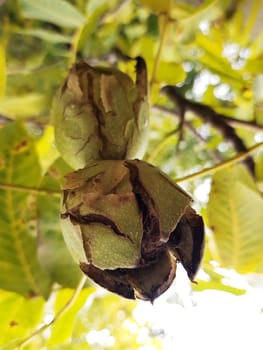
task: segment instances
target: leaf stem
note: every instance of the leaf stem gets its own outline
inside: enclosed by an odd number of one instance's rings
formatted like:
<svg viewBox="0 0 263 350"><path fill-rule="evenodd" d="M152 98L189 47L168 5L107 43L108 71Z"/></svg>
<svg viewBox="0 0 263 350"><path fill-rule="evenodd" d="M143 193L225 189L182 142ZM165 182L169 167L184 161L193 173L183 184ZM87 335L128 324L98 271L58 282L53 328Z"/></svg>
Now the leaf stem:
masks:
<svg viewBox="0 0 263 350"><path fill-rule="evenodd" d="M164 46L165 40L168 32L168 28L170 23L170 16L169 16L171 5L171 0L170 0L169 11L166 13L160 14L160 18L163 17L162 29L161 32L159 44L156 56L154 62L154 64L151 78L150 83L150 92L155 82L158 69L160 63L162 50Z"/></svg>
<svg viewBox="0 0 263 350"><path fill-rule="evenodd" d="M183 108L185 112L192 112L202 120L205 124L209 124L219 132L225 140L230 142L238 154L239 152L246 153L247 149L246 145L243 140L232 126L223 118L221 114L216 112L214 109L209 106L199 102L189 100L182 95L180 89L174 86L168 85L162 88L162 92L167 95L167 97L173 101L179 108ZM251 157L246 157L244 163L247 167L251 174L254 176L255 168L255 163Z"/></svg>
<svg viewBox="0 0 263 350"><path fill-rule="evenodd" d="M45 194L57 196L61 194L61 192L60 190L56 190L40 188L27 186L15 184L11 184L3 183L0 182L0 189L17 191L20 192L29 192L33 194Z"/></svg>
<svg viewBox="0 0 263 350"><path fill-rule="evenodd" d="M46 323L39 328L34 331L28 336L17 343L16 342L15 349L19 348L29 342L32 338L41 333L48 328L58 320L74 303L79 295L85 284L87 280L87 276L84 275L77 286L69 300L67 302L58 312L53 318L50 322Z"/></svg>
<svg viewBox="0 0 263 350"><path fill-rule="evenodd" d="M243 152L230 159L211 167L209 167L200 171L177 179L175 179L176 184L177 183L181 183L187 181L193 180L204 176L210 174L214 173L218 171L226 168L246 158L257 150L263 147L263 142L261 142L257 144L248 149L246 152Z"/></svg>

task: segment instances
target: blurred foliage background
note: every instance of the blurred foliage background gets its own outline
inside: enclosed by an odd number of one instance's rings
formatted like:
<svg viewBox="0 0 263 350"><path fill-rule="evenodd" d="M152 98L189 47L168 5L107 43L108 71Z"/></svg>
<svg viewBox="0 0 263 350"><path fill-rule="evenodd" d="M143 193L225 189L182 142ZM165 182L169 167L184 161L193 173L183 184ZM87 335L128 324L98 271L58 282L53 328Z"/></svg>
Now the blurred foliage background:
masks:
<svg viewBox="0 0 263 350"><path fill-rule="evenodd" d="M204 261L194 290L201 291L207 289L224 290L238 295L246 293L246 287L239 288L231 281L229 270L256 286L263 278L263 201L262 197L263 185L263 1L233 0L129 0L69 0L0 0L0 276L0 349L96 349L162 349L162 334L154 334L149 324L139 324L133 316L137 304L101 290L88 281L81 290L81 274L66 249L59 226L60 186L64 174L70 170L55 148L50 113L52 98L74 61L81 59L88 60L92 64L113 65L134 76L134 63L127 58L139 56L145 57L149 71L151 114L151 135L148 149L144 159L159 167L182 185L194 197L196 209L203 214L207 229L207 241ZM52 318L63 309L63 315L52 323ZM237 162L244 153L243 162ZM43 333L36 330L44 326Z"/></svg>

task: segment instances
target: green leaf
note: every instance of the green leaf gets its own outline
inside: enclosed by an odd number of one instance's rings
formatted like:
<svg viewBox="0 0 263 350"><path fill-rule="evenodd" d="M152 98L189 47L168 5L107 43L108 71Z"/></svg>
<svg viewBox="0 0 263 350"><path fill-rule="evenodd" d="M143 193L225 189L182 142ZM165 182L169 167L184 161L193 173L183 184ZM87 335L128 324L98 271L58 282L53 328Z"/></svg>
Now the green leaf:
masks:
<svg viewBox="0 0 263 350"><path fill-rule="evenodd" d="M82 290L75 301L73 305L52 325L51 330L51 336L48 341L48 345L53 345L62 344L69 340L72 335L74 323L78 312L83 306L89 297L94 293L95 289L94 287L90 287ZM75 290L68 289L64 289L57 292L55 304L54 309L55 314L59 312L66 304L71 297Z"/></svg>
<svg viewBox="0 0 263 350"><path fill-rule="evenodd" d="M260 2L256 1L245 1L244 8L243 8L245 24L242 27L242 33L240 37L241 45L244 46L248 45L250 40L254 41L255 37L261 29L262 27L261 23L262 15L262 7Z"/></svg>
<svg viewBox="0 0 263 350"><path fill-rule="evenodd" d="M186 74L181 64L175 62L167 61L161 61L158 67L155 77L155 83L156 83L151 91L151 103L157 102L160 97L160 87L165 84L175 85L185 80ZM148 45L154 45L154 41L151 39L143 38L139 44L143 46L149 55L152 50ZM147 65L149 74L149 78L153 76L154 60L150 58L147 61Z"/></svg>
<svg viewBox="0 0 263 350"><path fill-rule="evenodd" d="M96 1L98 0L89 0L86 6L87 18L86 24L83 27L78 40L78 44L77 45L78 49L82 49L88 44L90 39L91 41L91 37L96 33L95 37L97 38L99 32L95 30L98 24L99 18L104 14L111 11L114 5L115 7L116 3L116 0L112 1L104 0ZM93 53L95 48L92 44ZM103 45L102 41L99 45ZM108 40L106 36L105 41ZM106 33L109 34L109 32ZM99 37L100 39L100 34Z"/></svg>
<svg viewBox="0 0 263 350"><path fill-rule="evenodd" d="M248 59L243 69L245 72L249 72L249 73L257 75L258 74L260 75L262 72L262 66L263 62L262 57L261 55L260 57L255 59L256 58Z"/></svg>
<svg viewBox="0 0 263 350"><path fill-rule="evenodd" d="M193 287L195 291L203 291L208 289L224 291L230 293L237 295L243 295L247 292L245 291L247 290L243 289L236 288L230 285L227 285L223 282L225 278L225 276L223 276L214 272L211 278L211 280L207 281L198 281L198 284Z"/></svg>
<svg viewBox="0 0 263 350"><path fill-rule="evenodd" d="M60 196L40 195L37 200L38 213L39 217L38 222L39 242L38 247L38 255L41 265L45 271L47 271L54 282L56 282L65 287L71 288L75 288L79 281L82 275L81 270L71 256L65 244L60 226ZM65 165L60 159L52 166L49 173L44 177L44 181L41 185L41 188L60 189L61 177L59 174L63 171ZM55 179L54 173L57 177Z"/></svg>
<svg viewBox="0 0 263 350"><path fill-rule="evenodd" d="M262 238L263 224L262 218L263 208L263 199L256 190L255 185L243 166L236 167L227 169L216 173L213 177L213 181L207 209L208 224L213 231L216 248L214 252L215 258L219 260L222 267L231 268L235 269L238 273L249 273L255 270L262 260L263 242Z"/></svg>
<svg viewBox="0 0 263 350"><path fill-rule="evenodd" d="M156 77L156 81L167 84L176 84L183 81L186 77L186 73L183 68L182 65L174 62L169 62L161 61L157 71Z"/></svg>
<svg viewBox="0 0 263 350"><path fill-rule="evenodd" d="M257 268L255 272L255 273L262 274L263 276L263 260L262 258L261 262Z"/></svg>
<svg viewBox="0 0 263 350"><path fill-rule="evenodd" d="M78 43L77 46L78 50L80 50L84 48L87 41L91 35L92 34L93 34L96 29L97 23L99 17L99 13L98 15L90 16L87 22L83 27L78 39Z"/></svg>
<svg viewBox="0 0 263 350"><path fill-rule="evenodd" d="M222 37L218 31L214 31L213 35L207 36L203 35L199 33L196 37L196 43L202 51L202 53L198 59L202 64L213 72L219 75L222 80L223 81L240 90L245 84L241 74L238 70L233 69L230 63L227 58L222 55L224 42Z"/></svg>
<svg viewBox="0 0 263 350"><path fill-rule="evenodd" d="M38 198L39 224L39 239L38 254L41 265L49 274L53 281L56 282L65 287L74 288L77 284L81 277L81 272L78 266L71 256L66 246L61 232L59 219L60 205L60 198L50 196L39 196Z"/></svg>
<svg viewBox="0 0 263 350"><path fill-rule="evenodd" d="M157 0L141 0L140 2L145 6L147 6L152 11L156 13L168 13L170 8L170 0L161 0L163 1Z"/></svg>
<svg viewBox="0 0 263 350"><path fill-rule="evenodd" d="M217 272L217 267L215 266L211 252L209 241L209 237L207 242L204 256L202 265L202 269L206 275L202 280L202 276L199 280L197 277L199 283L192 286L195 291L201 291L205 290L210 289L218 290L228 292L237 295L242 295L246 293L246 289L242 286L237 286L237 284L233 277L229 278L224 272L228 272L228 270L220 269Z"/></svg>
<svg viewBox="0 0 263 350"><path fill-rule="evenodd" d="M262 187L263 183L263 152L259 152L256 157L256 167L255 172L256 170L256 176L257 180Z"/></svg>
<svg viewBox="0 0 263 350"><path fill-rule="evenodd" d="M188 43L192 42L199 31L199 24L202 22L209 22L213 21L222 16L224 6L223 2L215 0L207 0L202 2L202 4L197 6L193 4L192 0L190 5L189 2L175 2L171 13L173 18L177 18L179 28L177 36L177 41L180 40L181 42Z"/></svg>
<svg viewBox="0 0 263 350"><path fill-rule="evenodd" d="M0 182L3 186L7 184L11 187L4 189L0 189L0 288L16 292L25 295L39 295L48 296L50 289L50 281L48 277L41 268L36 255L37 241L36 219L37 215L35 201L35 195L26 191L18 191L11 186L15 185L37 187L40 181L41 173L33 142L29 138L23 127L19 124L15 123L11 123L0 130Z"/></svg>
<svg viewBox="0 0 263 350"><path fill-rule="evenodd" d="M217 31L213 31L213 35L217 37L218 40L214 41L211 42L211 37L207 37L207 36L200 33L199 32L196 36L196 42L201 49L208 55L213 57L219 64L222 64L227 65L228 68L231 68L229 63L225 57L222 57L223 48L224 42L223 43L223 38Z"/></svg>
<svg viewBox="0 0 263 350"><path fill-rule="evenodd" d="M31 330L37 326L41 321L43 317L44 303L45 305L44 299L40 297L36 298L27 299L15 293L0 290L0 307L1 313L0 324L1 330L0 341L0 345L5 345L9 342L16 339L23 337L29 334Z"/></svg>
<svg viewBox="0 0 263 350"><path fill-rule="evenodd" d="M28 18L41 20L47 22L53 23L59 26L73 28L79 28L84 24L85 18L77 9L68 2L63 0L19 0L19 4L21 8L22 14L24 17Z"/></svg>
<svg viewBox="0 0 263 350"><path fill-rule="evenodd" d="M37 115L45 108L46 104L46 95L35 92L26 94L22 94L19 96L9 96L11 97L6 96L0 103L0 113L9 117L13 119L23 119L30 118Z"/></svg>
<svg viewBox="0 0 263 350"><path fill-rule="evenodd" d="M70 43L72 40L73 39L69 36L58 33L57 33L54 31L42 29L32 28L34 29L28 29L22 30L18 33L20 33L25 35L34 36L41 39L51 43Z"/></svg>
<svg viewBox="0 0 263 350"><path fill-rule="evenodd" d="M4 96L6 83L6 66L5 51L4 47L0 43L0 99Z"/></svg>
<svg viewBox="0 0 263 350"><path fill-rule="evenodd" d="M263 101L263 74L259 74L255 77L253 87L254 98L256 103L262 103ZM261 63L262 65L262 60Z"/></svg>
<svg viewBox="0 0 263 350"><path fill-rule="evenodd" d="M38 154L40 163L42 168L42 173L45 174L50 166L59 156L59 154L55 146L54 137L54 130L53 126L48 126L44 129L43 133L36 143L36 150ZM58 188L59 190L59 185Z"/></svg>

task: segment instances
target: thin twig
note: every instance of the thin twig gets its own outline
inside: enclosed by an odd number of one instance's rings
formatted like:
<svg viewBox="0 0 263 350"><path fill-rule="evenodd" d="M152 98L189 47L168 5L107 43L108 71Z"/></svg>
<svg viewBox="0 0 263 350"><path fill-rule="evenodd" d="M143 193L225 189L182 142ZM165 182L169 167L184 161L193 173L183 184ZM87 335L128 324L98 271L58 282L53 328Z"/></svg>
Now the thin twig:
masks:
<svg viewBox="0 0 263 350"><path fill-rule="evenodd" d="M163 24L158 48L157 53L155 58L154 63L152 74L150 82L150 91L151 91L156 79L156 77L158 70L161 58L162 49L163 49L168 32L168 30L170 22L170 14L171 4L171 0L170 0L169 5L169 10L167 13L161 14L159 15L162 16L163 16Z"/></svg>
<svg viewBox="0 0 263 350"><path fill-rule="evenodd" d="M28 192L34 194L42 194L58 196L61 195L61 191L57 190L48 189L33 187L26 186L15 184L0 183L0 189L9 190L20 192Z"/></svg>
<svg viewBox="0 0 263 350"><path fill-rule="evenodd" d="M75 302L80 293L84 286L87 280L87 276L84 275L77 286L72 295L68 301L58 312L53 318L51 321L43 325L39 328L34 331L28 336L16 343L14 349L16 349L22 346L31 341L34 337L50 327L53 324L60 318L64 315L64 314Z"/></svg>
<svg viewBox="0 0 263 350"><path fill-rule="evenodd" d="M233 146L237 152L246 152L247 148L243 140L239 137L234 128L227 123L225 119L222 119L220 114L213 110L211 107L198 102L191 101L182 96L178 88L174 86L165 86L162 90L176 105L180 106L184 106L185 111L190 111L194 113L206 123L211 125L220 132L225 139L232 143ZM245 158L244 163L254 177L255 171L255 165L253 160L250 156Z"/></svg>
<svg viewBox="0 0 263 350"><path fill-rule="evenodd" d="M192 134L198 141L202 141L201 142L206 144L208 142L206 138L205 138L199 133L198 133L197 129L193 127L191 123L185 119L184 121L184 125ZM153 105L152 108L157 111L166 113L176 117L180 120L180 113L173 109L162 106L157 105ZM220 154L217 150L210 150L209 153L215 161L221 161L222 159L221 155ZM150 159L149 162L151 162L154 157L150 156L149 159ZM156 154L155 150L154 149L154 154Z"/></svg>
<svg viewBox="0 0 263 350"><path fill-rule="evenodd" d="M169 23L169 20L167 16L163 15L164 16L165 16L163 25L163 29L161 34L160 41L157 53L155 59L152 74L150 84L150 91L152 88L154 83L155 83L157 72L158 70L161 57L161 53L165 40Z"/></svg>
<svg viewBox="0 0 263 350"><path fill-rule="evenodd" d="M181 183L187 181L193 180L216 172L220 170L224 169L232 165L236 164L236 163L245 159L257 150L263 147L263 142L262 142L253 146L243 153L241 153L230 159L220 163L211 167L206 168L200 171L177 179L175 179L176 184L177 183Z"/></svg>
<svg viewBox="0 0 263 350"><path fill-rule="evenodd" d="M201 143L207 144L208 140L201 135L196 129L197 128L194 128L190 122L186 121L185 120L184 124L197 140L203 142ZM211 154L212 158L217 161L222 161L222 158L220 154L216 148L215 150L211 150L207 152L210 154Z"/></svg>
<svg viewBox="0 0 263 350"><path fill-rule="evenodd" d="M114 8L109 10L102 15L98 22L99 26L100 25L104 22L108 20L106 19L113 17L117 18L119 11L121 11L129 2L129 0L122 0L117 3L118 4Z"/></svg>

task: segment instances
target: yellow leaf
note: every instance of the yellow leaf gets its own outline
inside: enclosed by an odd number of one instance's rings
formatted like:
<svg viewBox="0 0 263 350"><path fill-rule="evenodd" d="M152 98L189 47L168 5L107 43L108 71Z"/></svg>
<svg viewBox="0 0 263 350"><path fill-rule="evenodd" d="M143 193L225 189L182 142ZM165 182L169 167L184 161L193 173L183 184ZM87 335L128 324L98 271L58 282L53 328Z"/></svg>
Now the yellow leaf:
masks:
<svg viewBox="0 0 263 350"><path fill-rule="evenodd" d="M68 308L64 314L57 320L57 322L52 325L51 330L51 335L48 341L48 347L52 347L55 345L60 345L67 342L71 338L73 330L75 318L80 309L81 309L89 297L94 293L95 289L94 287L90 287L82 290L74 301L70 308ZM57 292L54 308L55 313L59 313L62 307L63 309L70 298L71 298L74 291L70 289L62 289Z"/></svg>
<svg viewBox="0 0 263 350"><path fill-rule="evenodd" d="M59 154L54 144L54 130L52 126L47 126L42 136L38 141L36 144L36 150L39 156L40 163L42 168L42 171L44 174L54 161L58 158Z"/></svg>
<svg viewBox="0 0 263 350"><path fill-rule="evenodd" d="M45 95L37 92L33 92L31 93L25 94L18 96L7 96L1 101L0 108L0 113L9 117L10 118L19 120L29 118L33 116L39 115L44 109L47 103ZM1 85L0 88L1 91Z"/></svg>
<svg viewBox="0 0 263 350"><path fill-rule="evenodd" d="M6 79L6 63L5 54L5 50L3 46L4 45L0 45L0 100L4 95L5 91Z"/></svg>
<svg viewBox="0 0 263 350"><path fill-rule="evenodd" d="M152 10L153 12L158 13L168 13L170 8L170 0L165 0L159 1L161 0L141 0L141 3Z"/></svg>
<svg viewBox="0 0 263 350"><path fill-rule="evenodd" d="M262 261L262 252L263 248L262 233L263 226L262 221L263 205L263 201L255 186L253 180L242 165L217 172L213 177L213 181L207 209L208 226L213 230L213 238L216 249L212 251L220 262L222 267L235 269L238 273L250 273L255 271Z"/></svg>
<svg viewBox="0 0 263 350"><path fill-rule="evenodd" d="M162 61L164 62L161 62L158 68L156 76L156 81L163 83L169 84L173 84L173 85L183 81L185 79L186 75L186 74L181 64L174 62L168 62Z"/></svg>

